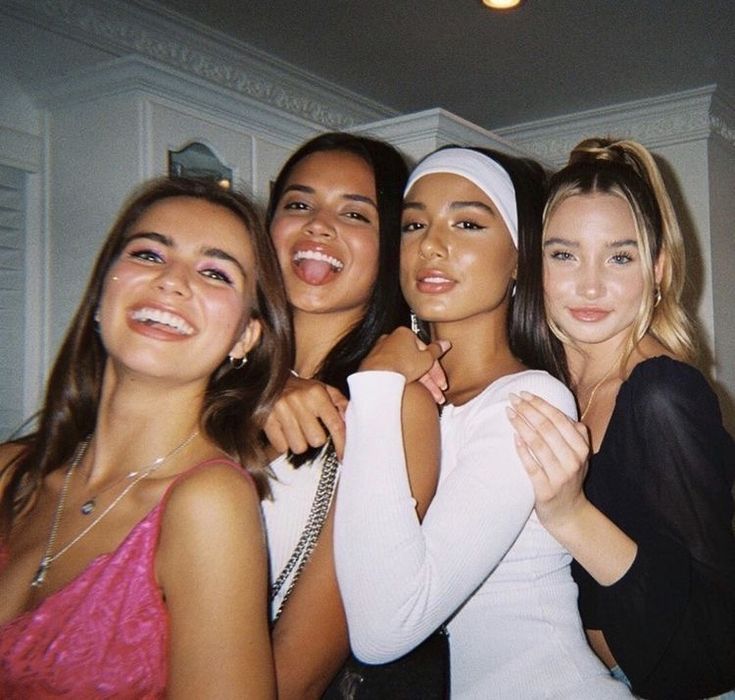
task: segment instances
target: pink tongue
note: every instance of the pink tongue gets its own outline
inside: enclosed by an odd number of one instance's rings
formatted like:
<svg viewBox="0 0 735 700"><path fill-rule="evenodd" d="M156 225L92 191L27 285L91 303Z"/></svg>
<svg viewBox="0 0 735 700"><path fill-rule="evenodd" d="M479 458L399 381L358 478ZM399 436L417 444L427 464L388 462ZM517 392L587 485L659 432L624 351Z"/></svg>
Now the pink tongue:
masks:
<svg viewBox="0 0 735 700"><path fill-rule="evenodd" d="M299 275L307 284L318 285L325 283L333 271L331 265L326 262L315 260L306 259L301 261L297 266L297 270Z"/></svg>

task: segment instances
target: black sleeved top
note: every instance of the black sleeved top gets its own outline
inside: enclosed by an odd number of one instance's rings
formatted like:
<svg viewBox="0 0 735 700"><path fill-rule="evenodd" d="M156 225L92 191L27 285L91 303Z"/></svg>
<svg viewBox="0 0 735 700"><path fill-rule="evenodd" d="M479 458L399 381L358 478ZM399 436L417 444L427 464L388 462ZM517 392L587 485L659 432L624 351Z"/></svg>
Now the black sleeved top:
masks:
<svg viewBox="0 0 735 700"><path fill-rule="evenodd" d="M735 688L735 548L732 485L735 474L735 443L723 426L717 398L699 370L664 356L640 362L622 385L601 448L591 459L585 489L588 499L637 543L639 552L627 573L612 586L601 586L575 562L572 569L579 588L579 606L585 628L602 630L615 658L632 683L634 693L645 698L673 700L709 697Z"/></svg>

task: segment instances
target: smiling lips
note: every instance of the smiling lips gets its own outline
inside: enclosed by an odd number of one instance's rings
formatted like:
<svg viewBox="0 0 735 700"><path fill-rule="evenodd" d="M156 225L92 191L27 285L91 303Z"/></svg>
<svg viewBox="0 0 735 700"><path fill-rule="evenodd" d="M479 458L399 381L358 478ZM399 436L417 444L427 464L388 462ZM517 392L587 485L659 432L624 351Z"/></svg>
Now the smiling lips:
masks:
<svg viewBox="0 0 735 700"><path fill-rule="evenodd" d="M299 249L293 254L292 259L297 276L303 281L308 284L317 286L327 283L334 276L341 272L344 267L344 263L337 258L322 251L311 249Z"/></svg>
<svg viewBox="0 0 735 700"><path fill-rule="evenodd" d="M609 310L602 309L595 307L580 307L578 308L569 308L569 311L572 317L577 320L583 322L597 322L602 320L608 316L610 312Z"/></svg>
<svg viewBox="0 0 735 700"><path fill-rule="evenodd" d="M133 321L164 330L183 336L191 336L194 332L194 328L182 317L172 312L150 307L136 309L130 314Z"/></svg>

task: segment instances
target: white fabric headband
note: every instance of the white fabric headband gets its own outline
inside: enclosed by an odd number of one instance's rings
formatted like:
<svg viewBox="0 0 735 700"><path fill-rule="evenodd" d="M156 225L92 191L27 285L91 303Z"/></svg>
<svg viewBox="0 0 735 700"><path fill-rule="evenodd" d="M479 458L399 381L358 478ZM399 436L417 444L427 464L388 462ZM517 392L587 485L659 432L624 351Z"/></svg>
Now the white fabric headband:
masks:
<svg viewBox="0 0 735 700"><path fill-rule="evenodd" d="M515 191L511 178L503 167L486 155L467 148L447 148L434 152L421 161L410 175L404 193L407 193L417 180L429 174L444 173L454 174L466 178L482 190L494 203L509 231L515 246L518 247L518 234L517 209Z"/></svg>

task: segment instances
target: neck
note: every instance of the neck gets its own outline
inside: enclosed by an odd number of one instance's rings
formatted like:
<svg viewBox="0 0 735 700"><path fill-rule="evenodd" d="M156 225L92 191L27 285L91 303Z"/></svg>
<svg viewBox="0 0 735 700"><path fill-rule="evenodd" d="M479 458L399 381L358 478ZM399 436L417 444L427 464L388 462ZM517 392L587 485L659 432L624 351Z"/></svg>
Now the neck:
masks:
<svg viewBox="0 0 735 700"><path fill-rule="evenodd" d="M443 357L441 362L448 379L449 389L446 393L447 401L458 406L472 399L498 378L523 370L523 365L513 355L510 348L506 326L506 315L489 313L456 322L431 324L432 338L437 339L445 339L451 341L452 347Z"/></svg>
<svg viewBox="0 0 735 700"><path fill-rule="evenodd" d="M317 314L294 309L293 318L295 349L295 364L293 369L302 377L309 378L317 372L330 352L340 339L346 335L362 317L362 309L358 314L354 311Z"/></svg>
<svg viewBox="0 0 735 700"><path fill-rule="evenodd" d="M93 482L105 481L152 463L158 458L168 453L198 429L204 388L201 383L174 387L158 387L156 383L129 376L121 377L108 362L102 388L93 440L85 460L94 465L87 478ZM207 441L200 434L193 442L200 446ZM191 447L181 452L192 455Z"/></svg>

